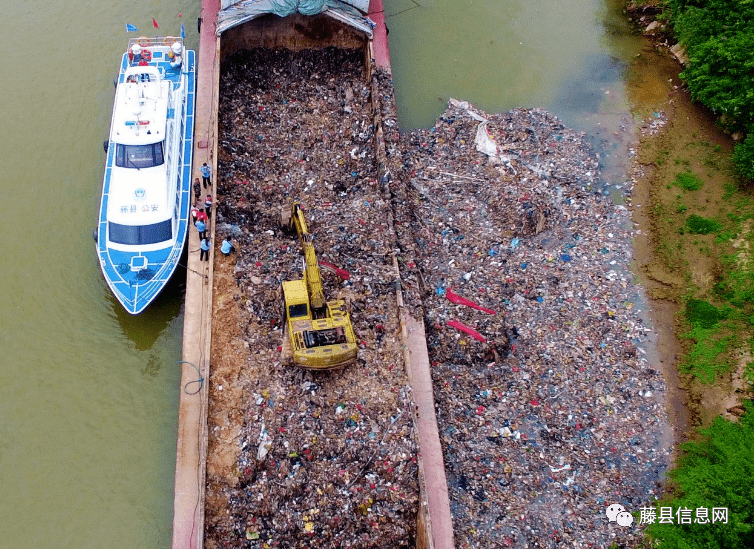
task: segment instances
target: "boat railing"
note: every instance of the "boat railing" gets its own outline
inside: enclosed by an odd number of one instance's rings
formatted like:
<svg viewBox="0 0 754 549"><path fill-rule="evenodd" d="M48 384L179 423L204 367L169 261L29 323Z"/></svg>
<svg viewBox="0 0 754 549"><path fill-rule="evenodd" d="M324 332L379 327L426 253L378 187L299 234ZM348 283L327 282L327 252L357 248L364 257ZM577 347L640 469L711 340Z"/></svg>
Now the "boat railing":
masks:
<svg viewBox="0 0 754 549"><path fill-rule="evenodd" d="M185 41L180 37L169 36L161 37L153 37L151 38L142 36L137 38L131 38L128 45L129 51L133 45L138 44L144 48L166 47L169 48L173 43L178 42L183 46Z"/></svg>

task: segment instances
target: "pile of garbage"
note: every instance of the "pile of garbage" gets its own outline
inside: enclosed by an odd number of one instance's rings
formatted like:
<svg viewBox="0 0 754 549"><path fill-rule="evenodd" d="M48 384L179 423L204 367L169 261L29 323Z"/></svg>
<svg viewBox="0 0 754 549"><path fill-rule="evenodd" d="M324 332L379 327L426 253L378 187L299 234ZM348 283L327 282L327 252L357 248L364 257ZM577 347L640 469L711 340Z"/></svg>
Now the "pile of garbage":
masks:
<svg viewBox="0 0 754 549"><path fill-rule="evenodd" d="M255 50L242 52L223 64L221 77L217 238L232 237L238 249L235 271L244 341L250 358L238 374L243 390L238 405L246 418L236 443L240 448L236 471L225 477L208 472L207 486L217 504L207 507L206 547L408 547L414 544L418 495L417 450L410 404L411 398L400 346L389 220L390 204L376 175L371 94L362 52L329 49L319 52ZM281 281L302 278L302 252L298 239L281 228L281 210L290 208L293 201L301 202L319 261L348 272L339 277L323 269L325 296L347 298L359 344L358 364L330 372L305 372L284 364ZM210 449L215 443L222 426L210 425Z"/></svg>
<svg viewBox="0 0 754 549"><path fill-rule="evenodd" d="M595 547L641 540L641 528L624 528L608 520L604 509L615 503L635 512L661 494L660 483L670 452L661 373L650 365L645 353L653 330L642 321L642 297L630 271L632 232L628 210L605 197L596 159L581 135L565 127L550 113L536 109L518 109L490 116L464 102L452 101L433 128L404 135L402 180L393 179L397 201L395 224L406 256L400 271L417 271L416 285L407 289L420 296L431 363L437 413L450 492L456 547Z"/></svg>
<svg viewBox="0 0 754 549"><path fill-rule="evenodd" d="M638 541L642 530L610 523L604 510L613 503L635 511L661 493L660 482L670 450L664 407L664 383L645 355L653 330L642 321L641 295L630 272L632 230L628 211L604 197L597 160L583 138L543 110L522 108L493 116L454 100L432 129L398 133L390 75L376 70L368 82L361 52L330 49L318 52L247 50L224 62L221 78L217 238L232 235L238 249L235 270L244 341L250 357L241 372L243 423L237 469L230 477L208 475L208 488L223 504L207 510L206 547L413 547L418 503L417 450L410 408L411 397L400 346L395 288L400 283L408 313L424 320L457 547L593 547ZM317 373L296 370L281 363L282 327L281 281L300 278L302 258L297 239L280 228L280 211L301 201L319 260L348 271L345 277L325 273L325 294L348 299L360 346L358 363L339 372ZM400 282L393 267L393 255L400 266Z"/></svg>

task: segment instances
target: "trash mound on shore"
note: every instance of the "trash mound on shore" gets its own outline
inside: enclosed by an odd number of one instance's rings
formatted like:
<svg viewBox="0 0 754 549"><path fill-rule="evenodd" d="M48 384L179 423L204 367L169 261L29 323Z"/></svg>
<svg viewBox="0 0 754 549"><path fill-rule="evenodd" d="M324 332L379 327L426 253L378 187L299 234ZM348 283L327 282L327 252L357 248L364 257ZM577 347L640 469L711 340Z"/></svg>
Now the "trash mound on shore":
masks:
<svg viewBox="0 0 754 549"><path fill-rule="evenodd" d="M406 256L400 273L416 282L403 290L422 304L457 547L593 547L641 540L641 528L624 528L606 519L605 508L613 503L635 512L661 494L660 480L667 466L669 450L662 375L646 360L645 349L651 330L641 319L641 295L629 269L632 254L629 211L602 195L597 161L584 140L546 111L526 108L489 116L464 102L452 101L432 129L413 131L402 136L402 174L392 184L397 235Z"/></svg>
<svg viewBox="0 0 754 549"><path fill-rule="evenodd" d="M219 167L216 239L231 235L238 249L235 259L218 257L220 262L235 261L239 330L248 356L231 377L213 371L212 386L234 376L244 420L232 444L237 447L236 467L222 475L218 467L208 467L208 498L205 539L207 548L234 547L412 547L418 506L417 452L411 408L411 395L402 361L389 228L390 203L376 180L370 85L366 82L363 52L330 49L319 52L249 50L223 62L219 120ZM331 372L306 372L280 363L283 335L281 282L302 277L302 254L297 236L282 231L279 213L294 201L301 202L319 260L329 262L351 274L347 281L322 270L327 298L343 297L351 303L351 316L359 344L358 364ZM219 447L224 426L210 424L210 455Z"/></svg>

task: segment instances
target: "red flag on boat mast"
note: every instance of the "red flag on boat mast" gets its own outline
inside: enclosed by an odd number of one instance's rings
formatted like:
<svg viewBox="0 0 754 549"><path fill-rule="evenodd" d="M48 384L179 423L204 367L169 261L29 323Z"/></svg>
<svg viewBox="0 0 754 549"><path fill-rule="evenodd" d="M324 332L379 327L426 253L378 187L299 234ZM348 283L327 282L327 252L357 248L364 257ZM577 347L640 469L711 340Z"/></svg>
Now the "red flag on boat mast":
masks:
<svg viewBox="0 0 754 549"><path fill-rule="evenodd" d="M152 22L154 27L158 29L159 29L159 25L158 24L154 18L152 18Z"/></svg>

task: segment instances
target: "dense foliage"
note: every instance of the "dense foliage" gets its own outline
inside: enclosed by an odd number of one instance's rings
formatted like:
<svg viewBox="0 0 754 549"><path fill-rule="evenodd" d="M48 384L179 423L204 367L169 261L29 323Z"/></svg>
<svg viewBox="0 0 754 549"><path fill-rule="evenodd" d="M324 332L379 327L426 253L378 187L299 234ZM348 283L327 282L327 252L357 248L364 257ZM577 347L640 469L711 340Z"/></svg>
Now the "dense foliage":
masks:
<svg viewBox="0 0 754 549"><path fill-rule="evenodd" d="M720 115L722 123L731 131L741 131L748 135L747 139L736 146L734 161L739 174L749 179L754 179L754 95L754 57L751 52L754 41L754 2L750 0L665 0L670 10L670 17L680 43L687 48L689 64L682 74L688 85L693 99L698 100Z"/></svg>
<svg viewBox="0 0 754 549"><path fill-rule="evenodd" d="M754 546L754 507L751 502L754 497L754 461L751 457L751 450L754 446L754 406L746 403L746 413L739 423L732 423L719 416L708 429L701 430L705 440L701 442L690 442L683 445L684 455L670 475L678 496L668 501L658 502L657 507L666 506L672 508L674 515L678 509L686 508L693 511L691 524L661 524L655 523L647 528L649 536L660 541L659 547L663 549L703 549L713 548L730 549L749 548ZM727 522L698 523L696 513L698 508L708 508L711 518L712 508L727 508L728 513Z"/></svg>

